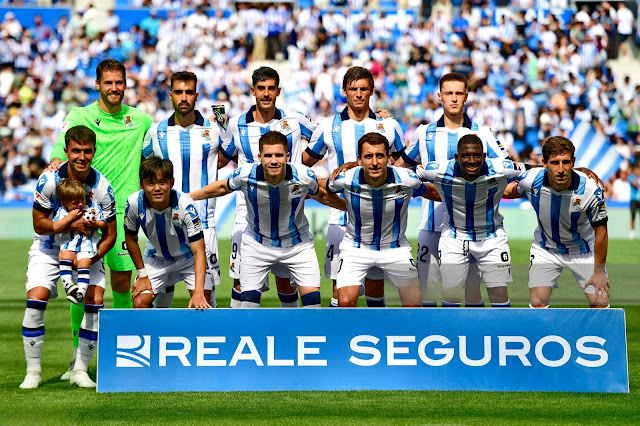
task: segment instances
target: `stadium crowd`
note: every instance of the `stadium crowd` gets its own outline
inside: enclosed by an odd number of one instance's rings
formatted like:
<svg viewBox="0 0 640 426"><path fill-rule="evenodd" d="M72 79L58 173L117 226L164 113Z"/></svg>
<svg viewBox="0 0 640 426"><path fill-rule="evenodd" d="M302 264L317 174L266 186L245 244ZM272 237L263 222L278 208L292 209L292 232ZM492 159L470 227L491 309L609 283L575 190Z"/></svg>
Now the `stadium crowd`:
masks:
<svg viewBox="0 0 640 426"><path fill-rule="evenodd" d="M62 17L58 22L45 22L37 15L30 24L20 23L13 12L7 12L0 23L0 172L0 191L7 200L31 196L34 181L43 169L62 121L71 107L84 105L96 98L94 69L98 62L109 57L120 60L127 66L128 86L126 104L135 105L159 121L171 115L167 78L177 70L187 69L196 73L200 80L198 109L205 113L213 102L225 104L230 118L251 107L249 62L270 59L285 61L292 74L282 86L286 104L317 121L343 109L345 100L340 91L342 76L350 66L361 65L371 70L376 80L375 107L388 110L401 124L407 141L420 123L431 122L443 113L436 96L438 78L451 70L467 75L471 83L467 112L474 122L492 127L513 158L539 164L541 140L550 135L569 135L577 121L591 121L597 132L604 133L625 159L617 178L624 177L629 165L634 163L640 141L640 86L633 86L628 76L616 80L606 62L621 52L622 60L629 60L635 47L633 14L622 4L603 3L568 13L546 13L567 6L561 1L517 1L507 10L487 1L431 1L424 16L402 8L389 13L377 11L378 2L352 0L341 8L322 1L312 7L291 9L284 4L267 6L264 10L240 2L234 11L227 2L216 2L217 10L201 6L189 14L180 1L134 2L134 6L166 7L166 13L153 9L138 24L125 29L116 13L91 7L73 10L70 18ZM624 200L626 192L613 191L615 178L611 178L609 195Z"/></svg>

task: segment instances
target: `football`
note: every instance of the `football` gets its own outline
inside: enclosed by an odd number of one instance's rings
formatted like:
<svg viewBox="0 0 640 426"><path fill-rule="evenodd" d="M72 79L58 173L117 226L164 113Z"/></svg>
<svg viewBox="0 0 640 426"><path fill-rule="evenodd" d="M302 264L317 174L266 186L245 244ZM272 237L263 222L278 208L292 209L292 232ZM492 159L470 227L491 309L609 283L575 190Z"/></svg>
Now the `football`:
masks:
<svg viewBox="0 0 640 426"><path fill-rule="evenodd" d="M83 212L83 219L89 221L95 220L95 215L92 210L88 210Z"/></svg>

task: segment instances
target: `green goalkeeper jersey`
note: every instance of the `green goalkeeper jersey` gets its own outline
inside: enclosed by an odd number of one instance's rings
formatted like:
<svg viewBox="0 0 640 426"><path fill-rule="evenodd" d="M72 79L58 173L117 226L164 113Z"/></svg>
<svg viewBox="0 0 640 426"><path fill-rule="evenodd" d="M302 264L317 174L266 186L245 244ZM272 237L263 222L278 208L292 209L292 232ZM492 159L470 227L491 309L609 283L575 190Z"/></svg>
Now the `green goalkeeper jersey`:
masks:
<svg viewBox="0 0 640 426"><path fill-rule="evenodd" d="M121 111L115 114L110 114L100 110L97 101L87 106L72 108L65 120L49 158L67 159L64 152L66 131L77 125L84 125L95 131L97 139L96 152L92 165L105 176L114 189L117 212L124 212L127 197L133 193L139 191L139 170L144 137L153 122L150 116L138 109L122 104Z"/></svg>

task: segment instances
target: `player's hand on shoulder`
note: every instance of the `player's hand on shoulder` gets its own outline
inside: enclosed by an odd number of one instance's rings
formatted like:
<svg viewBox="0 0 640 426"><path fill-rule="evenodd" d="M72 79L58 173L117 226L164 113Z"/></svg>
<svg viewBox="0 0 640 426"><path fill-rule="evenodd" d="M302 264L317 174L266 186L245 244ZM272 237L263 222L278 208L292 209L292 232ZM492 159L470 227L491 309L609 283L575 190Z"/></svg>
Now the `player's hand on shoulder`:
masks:
<svg viewBox="0 0 640 426"><path fill-rule="evenodd" d="M388 118L393 118L389 111L387 110L379 109L375 111L375 112L378 118L383 118L381 119Z"/></svg>
<svg viewBox="0 0 640 426"><path fill-rule="evenodd" d="M591 170L589 168L582 167L578 168L575 169L583 173L589 178L595 181L599 188L600 187L604 192L605 190L606 193L607 189L604 183L597 174L596 174Z"/></svg>
<svg viewBox="0 0 640 426"><path fill-rule="evenodd" d="M191 298L188 305L188 308L192 308L192 307L199 310L203 310L212 308L208 301L206 299L203 294L195 292L194 293L194 294Z"/></svg>
<svg viewBox="0 0 640 426"><path fill-rule="evenodd" d="M61 159L57 158L54 158L51 162L44 170L44 172L51 171L56 171L61 167L59 166L63 163Z"/></svg>
<svg viewBox="0 0 640 426"><path fill-rule="evenodd" d="M350 169L357 166L358 162L353 161L355 162L348 162L343 164L337 168L333 171L330 177L330 180L334 180L341 174L339 173L345 172Z"/></svg>

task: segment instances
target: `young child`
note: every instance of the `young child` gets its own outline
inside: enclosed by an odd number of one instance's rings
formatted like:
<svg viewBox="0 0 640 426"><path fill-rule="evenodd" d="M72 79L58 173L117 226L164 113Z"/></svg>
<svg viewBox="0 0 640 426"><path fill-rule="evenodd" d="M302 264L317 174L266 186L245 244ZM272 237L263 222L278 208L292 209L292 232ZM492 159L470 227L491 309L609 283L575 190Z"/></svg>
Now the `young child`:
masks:
<svg viewBox="0 0 640 426"><path fill-rule="evenodd" d="M61 234L59 259L60 265L60 276L68 300L75 304L80 304L89 285L92 260L97 251L97 244L100 239L99 233L95 230L86 235L72 231ZM60 229L77 220L95 221L95 225L100 229L106 228L106 222L102 219L99 207L95 206L91 198L87 194L81 182L73 178L67 178L60 181L56 187L56 194L62 206L57 212L53 222L59 222ZM77 260L78 286L73 282L72 275L74 260Z"/></svg>

